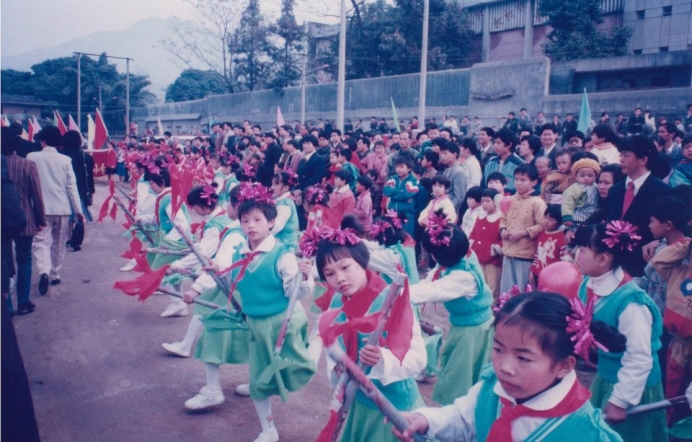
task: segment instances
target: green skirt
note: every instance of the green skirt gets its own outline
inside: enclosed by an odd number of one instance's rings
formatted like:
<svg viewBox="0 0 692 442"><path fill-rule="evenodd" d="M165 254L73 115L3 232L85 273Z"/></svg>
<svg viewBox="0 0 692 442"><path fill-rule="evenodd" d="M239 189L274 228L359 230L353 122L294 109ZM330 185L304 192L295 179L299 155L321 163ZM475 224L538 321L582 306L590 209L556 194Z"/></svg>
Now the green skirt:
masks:
<svg viewBox="0 0 692 442"><path fill-rule="evenodd" d="M250 334L248 330L227 330L215 332L209 332L205 327L195 347L195 357L204 362L210 363L218 365L225 364L243 364L248 362L249 358L248 342L250 338ZM225 308L227 301L227 297L218 287L205 292L200 295L200 299L216 303ZM213 312L213 309L195 304L193 313L205 316Z"/></svg>
<svg viewBox="0 0 692 442"><path fill-rule="evenodd" d="M427 357L427 364L424 370L425 374L429 375L438 374L438 365L443 333L442 329L435 325L434 329L435 333L429 336L426 332L422 332L422 333L425 344Z"/></svg>
<svg viewBox="0 0 692 442"><path fill-rule="evenodd" d="M147 260L152 270L156 270L181 258L181 256L152 253L147 253ZM165 233L159 231L160 235L156 239L156 248L164 248L172 250L182 250L187 248L187 245L181 241L170 241L165 239Z"/></svg>
<svg viewBox="0 0 692 442"><path fill-rule="evenodd" d="M340 440L342 442L363 442L367 441L378 442L396 442L399 440L390 432L393 426L391 422L384 424L384 416L380 410L371 408L363 404L357 400L354 400L346 418ZM426 406L419 394L419 398L409 410L398 410L401 411L408 411L417 409Z"/></svg>
<svg viewBox="0 0 692 442"><path fill-rule="evenodd" d="M308 383L316 371L316 367L307 350L308 343L307 338L308 326L307 317L301 303L296 303L279 357L281 361L288 364L268 380L260 379L265 370L270 370L274 362L274 351L279 331L283 322L285 312L266 317L247 317L246 321L250 334L249 349L250 395L253 400L261 400L274 395L280 395L284 397L287 392L297 391Z"/></svg>
<svg viewBox="0 0 692 442"><path fill-rule="evenodd" d="M471 387L478 382L482 370L490 361L492 350L493 328L493 318L479 325L464 327L451 325L440 356L440 367L438 373L438 378L431 399L443 405L448 405L453 403L455 399L466 395Z"/></svg>
<svg viewBox="0 0 692 442"><path fill-rule="evenodd" d="M665 410L660 410L639 415L635 417L629 418L620 423L614 424L609 424L623 439L624 442L656 442L668 440L667 431L667 424ZM597 375L594 379L590 389L592 394L591 400L592 406L603 409L606 406L613 389L614 384L608 382ZM644 389L640 404L647 404L665 399L662 384L660 383L655 386Z"/></svg>

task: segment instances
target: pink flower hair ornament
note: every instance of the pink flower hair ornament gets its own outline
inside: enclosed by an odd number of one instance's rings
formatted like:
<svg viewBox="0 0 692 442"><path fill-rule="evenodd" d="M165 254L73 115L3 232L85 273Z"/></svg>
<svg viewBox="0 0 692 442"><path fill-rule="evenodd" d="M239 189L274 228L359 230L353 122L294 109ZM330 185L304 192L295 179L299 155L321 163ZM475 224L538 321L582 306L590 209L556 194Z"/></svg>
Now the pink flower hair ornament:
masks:
<svg viewBox="0 0 692 442"><path fill-rule="evenodd" d="M243 163L242 167L243 173L246 177L253 178L255 177L256 173L255 169L251 164L247 163Z"/></svg>
<svg viewBox="0 0 692 442"><path fill-rule="evenodd" d="M401 218L400 218L398 213L394 210L388 209L385 214L385 218L386 217L390 219L393 226L398 229L402 229L403 227Z"/></svg>
<svg viewBox="0 0 692 442"><path fill-rule="evenodd" d="M447 216L441 211L428 215L426 231L430 239L431 243L437 246L449 245L450 241L450 237L445 234L449 232L451 236L452 231L448 226Z"/></svg>
<svg viewBox="0 0 692 442"><path fill-rule="evenodd" d="M258 183L249 183L245 182L240 184L240 191L238 195L238 201L241 203L248 201L255 201L273 206L276 205L271 191L267 188Z"/></svg>
<svg viewBox="0 0 692 442"><path fill-rule="evenodd" d="M349 228L343 229L335 229L328 227L324 227L321 232L320 235L321 238L329 241L335 243L342 245L353 245L358 244L361 240L357 235L354 230Z"/></svg>
<svg viewBox="0 0 692 442"><path fill-rule="evenodd" d="M322 187L318 185L310 186L306 191L306 200L309 202L313 201L313 196L316 203L322 203L325 199L326 194L326 190Z"/></svg>
<svg viewBox="0 0 692 442"><path fill-rule="evenodd" d="M523 293L527 293L534 291L532 287L529 283L522 292L517 285L512 286L510 290L499 295L497 304L493 308L493 312L496 313L500 311L508 301L517 296Z"/></svg>
<svg viewBox="0 0 692 442"><path fill-rule="evenodd" d="M299 250L304 258L310 258L315 257L319 242L323 239L321 235L322 233L320 229L316 226L312 226L312 227L305 230L299 241L298 246Z"/></svg>
<svg viewBox="0 0 692 442"><path fill-rule="evenodd" d="M599 349L605 352L609 351L605 346L596 340L591 331L590 327L593 317L595 297L591 297L585 306L578 297L569 299L570 304L572 308L572 314L566 318L568 323L567 332L574 335L570 338L575 344L575 354L589 361L589 350L593 348L595 350Z"/></svg>
<svg viewBox="0 0 692 442"><path fill-rule="evenodd" d="M388 222L379 220L372 223L370 231L371 238L375 239L382 235L383 241L386 241L386 234L387 230L393 226Z"/></svg>
<svg viewBox="0 0 692 442"><path fill-rule="evenodd" d="M215 190L211 185L207 184L204 184L202 192L200 196L201 198L206 200L208 206L210 206L215 203L218 199L218 197L215 192Z"/></svg>
<svg viewBox="0 0 692 442"><path fill-rule="evenodd" d="M636 247L641 239L641 236L637 232L637 227L626 221L620 220L616 220L608 223L606 227L606 237L602 241L611 249L618 247L621 252L628 251L633 251L634 247Z"/></svg>

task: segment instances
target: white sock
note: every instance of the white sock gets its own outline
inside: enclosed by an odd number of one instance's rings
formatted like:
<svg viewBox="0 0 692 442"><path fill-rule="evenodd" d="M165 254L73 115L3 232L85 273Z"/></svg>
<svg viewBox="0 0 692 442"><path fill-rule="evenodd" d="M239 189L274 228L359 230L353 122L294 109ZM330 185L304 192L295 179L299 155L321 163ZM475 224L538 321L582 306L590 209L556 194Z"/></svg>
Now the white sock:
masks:
<svg viewBox="0 0 692 442"><path fill-rule="evenodd" d="M184 301L183 300L179 298L174 296L168 295L168 296L170 300L170 304L175 304L186 305ZM182 286L181 284L176 284L172 286L175 291L179 293L183 293L182 292L181 290Z"/></svg>
<svg viewBox="0 0 692 442"><path fill-rule="evenodd" d="M189 324L184 338L181 342L181 345L189 351L190 351L195 340L199 336L204 324L200 321L201 315L194 314Z"/></svg>
<svg viewBox="0 0 692 442"><path fill-rule="evenodd" d="M308 347L308 352L310 357L314 362L316 367L318 365L321 354L323 347L323 340L319 334L315 334L315 336L310 339Z"/></svg>
<svg viewBox="0 0 692 442"><path fill-rule="evenodd" d="M271 409L271 405L270 398L266 398L258 401L257 400L253 400L254 405L260 421L262 428L262 432L269 431L274 428L275 428Z"/></svg>
<svg viewBox="0 0 692 442"><path fill-rule="evenodd" d="M207 382L206 386L209 390L216 391L220 391L221 389L219 377L219 365L214 364L210 363L205 363L206 381Z"/></svg>

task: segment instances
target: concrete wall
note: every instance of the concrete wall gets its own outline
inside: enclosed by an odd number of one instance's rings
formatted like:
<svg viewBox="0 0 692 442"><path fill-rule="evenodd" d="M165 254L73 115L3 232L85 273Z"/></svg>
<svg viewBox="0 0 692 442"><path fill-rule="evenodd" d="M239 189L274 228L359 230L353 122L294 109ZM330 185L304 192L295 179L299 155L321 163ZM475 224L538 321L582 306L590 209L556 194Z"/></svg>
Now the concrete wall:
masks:
<svg viewBox="0 0 692 442"><path fill-rule="evenodd" d="M476 64L469 69L428 73L426 116L440 119L441 115L470 116L478 115L488 125L498 124L500 117L525 106L533 116L541 109L548 115L559 114L562 118L568 111L578 115L582 90L575 89L575 81L589 81L590 73L683 66L686 70L692 68L692 51L554 63L543 57L521 60L510 60ZM207 99L139 108L132 111L133 118L142 128L155 125L156 116L200 114L200 125L206 125L209 115L218 121L241 122L244 118L268 127L276 124L276 110L279 105L286 122L300 119L300 87L284 89L283 94L272 91L259 91L226 95L212 96ZM418 114L419 74L346 81L346 119L362 118L365 122L371 116L391 118L391 99L394 100L400 119L408 119ZM594 93L588 90L593 115L605 111L615 114L619 112L629 115L634 107L651 108L653 112L684 116L687 103L692 101L691 78L683 87L675 88ZM306 120L336 119L336 83L306 86Z"/></svg>
<svg viewBox="0 0 692 442"><path fill-rule="evenodd" d="M632 28L634 32L629 43L629 49L636 53L646 54L667 51L687 50L692 47L692 3L688 0L629 0L624 3L623 24Z"/></svg>

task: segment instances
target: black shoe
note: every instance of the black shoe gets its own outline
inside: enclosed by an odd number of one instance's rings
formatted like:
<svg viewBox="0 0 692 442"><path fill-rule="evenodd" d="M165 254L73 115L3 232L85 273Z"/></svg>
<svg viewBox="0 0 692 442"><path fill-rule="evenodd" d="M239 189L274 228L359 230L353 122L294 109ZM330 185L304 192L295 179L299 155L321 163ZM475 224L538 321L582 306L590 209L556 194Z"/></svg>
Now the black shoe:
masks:
<svg viewBox="0 0 692 442"><path fill-rule="evenodd" d="M40 295L44 295L47 293L48 289L49 279L48 275L44 273L45 274L41 274L38 287Z"/></svg>
<svg viewBox="0 0 692 442"><path fill-rule="evenodd" d="M30 301L26 303L19 304L16 313L18 315L22 315L26 314L31 313L34 311L36 306L31 302Z"/></svg>
<svg viewBox="0 0 692 442"><path fill-rule="evenodd" d="M61 281L58 277L58 279L55 279L50 281L50 285L54 285L53 286L57 285L61 283Z"/></svg>

